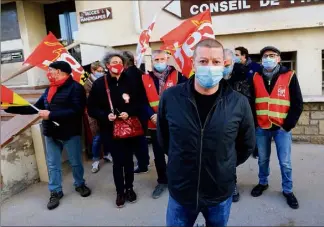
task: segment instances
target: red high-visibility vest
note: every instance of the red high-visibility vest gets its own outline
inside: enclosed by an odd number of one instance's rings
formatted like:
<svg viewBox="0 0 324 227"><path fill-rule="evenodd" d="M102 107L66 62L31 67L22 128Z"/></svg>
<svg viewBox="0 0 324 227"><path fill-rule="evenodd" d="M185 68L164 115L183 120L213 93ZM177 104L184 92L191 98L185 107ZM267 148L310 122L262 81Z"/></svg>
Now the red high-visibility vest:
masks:
<svg viewBox="0 0 324 227"><path fill-rule="evenodd" d="M158 112L158 108L159 102L160 97L157 90L152 77L148 74L142 74L142 79L146 93L146 95L150 105L156 114ZM178 81L178 74L177 70L173 70L173 71L167 78L163 89L160 95L161 95L164 90L170 87L177 85ZM148 123L148 128L151 129L156 129L156 125L149 120Z"/></svg>
<svg viewBox="0 0 324 227"><path fill-rule="evenodd" d="M281 127L286 119L290 106L290 101L289 86L291 79L294 74L293 70L286 73L280 74L274 87L270 95L269 94L265 87L264 81L262 77L259 73L255 73L253 80L254 87L255 93L255 103L257 122L259 126L263 129L267 129L271 128L273 124Z"/></svg>

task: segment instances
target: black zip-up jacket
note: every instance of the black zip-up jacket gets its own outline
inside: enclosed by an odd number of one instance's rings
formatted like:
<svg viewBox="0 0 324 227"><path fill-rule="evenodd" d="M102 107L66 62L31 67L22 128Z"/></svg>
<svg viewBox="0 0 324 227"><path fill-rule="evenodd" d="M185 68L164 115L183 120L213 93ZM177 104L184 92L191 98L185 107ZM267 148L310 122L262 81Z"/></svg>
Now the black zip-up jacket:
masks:
<svg viewBox="0 0 324 227"><path fill-rule="evenodd" d="M164 151L168 153L168 166L167 170L169 191L172 197L181 204L186 205L194 205L198 207L203 207L214 206L232 196L235 185L236 177L236 166L246 161L255 147L255 130L251 110L247 98L237 92L232 90L228 84L223 80L221 81L219 94L212 108L207 117L205 124L201 125L195 100L193 87L194 77L187 82L168 89L162 95L159 106L157 134L158 134L158 139ZM236 147L241 149L236 151Z"/></svg>
<svg viewBox="0 0 324 227"><path fill-rule="evenodd" d="M287 115L282 127L284 130L288 132L295 127L303 110L303 99L302 95L297 76L294 74L291 80L289 85L290 101L290 108ZM269 81L263 76L263 81L267 90L270 95L280 75L285 73L289 71L287 67L283 66L280 66L280 69L278 74L274 75L269 85ZM253 113L256 127L257 126L258 126L256 118L255 97L255 92L253 84L253 77L250 82L252 84L251 89L252 101ZM275 125L274 124L270 130L277 130L281 127L279 127ZM259 72L261 76L262 74L262 70Z"/></svg>
<svg viewBox="0 0 324 227"><path fill-rule="evenodd" d="M112 132L112 128L113 122L109 121L108 116L111 112L105 85L104 77L107 77L114 111L117 116L119 115L118 110L121 114L121 112L127 112L129 116L134 116L139 117L141 112L141 107L140 102L134 87L132 84L132 80L124 73L122 73L118 81L114 78L109 73L99 78L94 82L88 98L88 112L89 116L96 119L101 130ZM129 103L126 103L122 96L124 93L128 94L130 98Z"/></svg>
<svg viewBox="0 0 324 227"><path fill-rule="evenodd" d="M42 120L43 134L46 136L61 140L67 140L74 136L80 136L82 133L82 117L86 104L86 95L84 87L75 81L73 79L71 75L70 77L62 86L58 87L57 91L53 97L51 103L48 103L47 98L48 93L49 89L47 88L44 93L40 98L35 104L36 107L42 110L50 110L49 120ZM29 106L23 107L11 107L6 110L6 112L20 114L24 115L37 114L36 110ZM54 125L52 121L56 121L60 125L58 126Z"/></svg>

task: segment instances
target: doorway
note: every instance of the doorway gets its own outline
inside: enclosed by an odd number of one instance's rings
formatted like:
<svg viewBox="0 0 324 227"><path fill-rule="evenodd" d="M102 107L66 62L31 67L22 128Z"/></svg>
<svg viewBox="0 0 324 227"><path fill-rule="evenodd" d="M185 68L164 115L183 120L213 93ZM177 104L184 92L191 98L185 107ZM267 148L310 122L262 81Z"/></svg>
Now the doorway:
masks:
<svg viewBox="0 0 324 227"><path fill-rule="evenodd" d="M76 33L78 30L77 18L75 4L75 0L67 0L48 4L44 4L44 11L47 33L52 32L61 43L65 46L69 45L69 44L73 43L76 37ZM69 50L70 54L81 64L81 56L80 49L78 46L74 48Z"/></svg>

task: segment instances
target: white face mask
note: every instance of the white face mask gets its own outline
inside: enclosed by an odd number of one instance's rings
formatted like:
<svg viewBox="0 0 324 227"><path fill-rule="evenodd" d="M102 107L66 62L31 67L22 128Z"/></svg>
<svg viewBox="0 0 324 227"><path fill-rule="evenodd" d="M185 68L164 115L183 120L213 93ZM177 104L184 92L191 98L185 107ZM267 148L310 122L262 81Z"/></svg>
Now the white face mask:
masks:
<svg viewBox="0 0 324 227"><path fill-rule="evenodd" d="M224 66L198 66L196 69L195 75L199 84L204 88L211 88L216 86L220 81L223 77Z"/></svg>

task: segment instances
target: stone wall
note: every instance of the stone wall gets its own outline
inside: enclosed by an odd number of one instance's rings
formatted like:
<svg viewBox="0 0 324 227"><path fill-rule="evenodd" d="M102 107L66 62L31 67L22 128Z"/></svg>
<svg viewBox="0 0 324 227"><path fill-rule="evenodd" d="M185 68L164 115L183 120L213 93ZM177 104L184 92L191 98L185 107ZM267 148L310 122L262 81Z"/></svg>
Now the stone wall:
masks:
<svg viewBox="0 0 324 227"><path fill-rule="evenodd" d="M35 183L39 181L39 177L35 154L33 142L30 127L15 137L10 143L5 146L1 148L1 201L2 201L16 194L25 189L30 185Z"/></svg>
<svg viewBox="0 0 324 227"><path fill-rule="evenodd" d="M304 110L295 129L294 128L292 132L293 134L293 140L295 141L312 143L317 144L324 144L324 103L305 103L304 106Z"/></svg>

